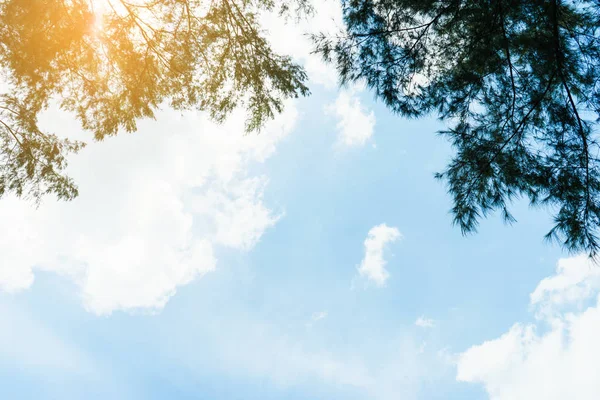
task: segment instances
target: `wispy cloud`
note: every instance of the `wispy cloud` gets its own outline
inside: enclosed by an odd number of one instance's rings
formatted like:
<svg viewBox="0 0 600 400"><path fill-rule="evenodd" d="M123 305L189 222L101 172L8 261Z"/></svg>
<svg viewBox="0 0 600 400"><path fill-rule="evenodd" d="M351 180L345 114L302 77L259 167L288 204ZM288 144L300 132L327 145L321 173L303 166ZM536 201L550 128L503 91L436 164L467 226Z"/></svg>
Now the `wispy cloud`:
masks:
<svg viewBox="0 0 600 400"><path fill-rule="evenodd" d="M297 330L291 325L262 321L247 314L220 316L220 320L207 324L205 320L197 321L201 326L190 326L184 331L178 331L176 343L170 350L177 352L170 355L170 359L180 359L181 363L200 373L205 364L212 371L217 370L235 378L266 380L280 387L325 386L338 389L347 394L353 394L352 398L370 398L386 400L396 400L400 392L403 400L416 400L425 385L445 377L450 367L442 350L434 344L424 349L421 340L408 333L387 335L376 341L365 341L356 346L348 345L335 341L330 341L324 336L307 335L305 330ZM194 351L199 340L211 350ZM316 312L313 317L322 321L324 312ZM338 330L337 337L344 334Z"/></svg>
<svg viewBox="0 0 600 400"><path fill-rule="evenodd" d="M431 328L435 327L435 321L431 319L429 319L424 316L420 316L415 322L415 325L422 328Z"/></svg>
<svg viewBox="0 0 600 400"><path fill-rule="evenodd" d="M321 312L316 312L312 314L311 320L312 322L316 322L320 320L324 319L328 316L328 312L326 311L319 311Z"/></svg>
<svg viewBox="0 0 600 400"><path fill-rule="evenodd" d="M309 321L306 325L308 329L309 328L316 324L318 322L325 319L328 315L328 311L320 311L318 312L313 313Z"/></svg>

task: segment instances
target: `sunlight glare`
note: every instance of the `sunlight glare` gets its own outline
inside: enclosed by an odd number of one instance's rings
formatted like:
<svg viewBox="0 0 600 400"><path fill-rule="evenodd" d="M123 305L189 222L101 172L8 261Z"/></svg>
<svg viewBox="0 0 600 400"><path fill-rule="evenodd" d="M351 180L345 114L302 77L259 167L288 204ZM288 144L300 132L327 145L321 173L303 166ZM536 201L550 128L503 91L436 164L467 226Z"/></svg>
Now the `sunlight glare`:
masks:
<svg viewBox="0 0 600 400"><path fill-rule="evenodd" d="M130 0L126 1L122 0L88 0L90 9L95 16L93 29L97 34L103 30L103 21L106 14L112 12L121 15L127 15L127 7L136 9L141 6L147 5L152 0ZM136 12L137 16L141 15Z"/></svg>
<svg viewBox="0 0 600 400"><path fill-rule="evenodd" d="M108 4L110 0L89 0L89 6L94 16L93 24L92 29L95 36L98 36L101 31L102 33L103 27L103 16L107 11L111 5Z"/></svg>

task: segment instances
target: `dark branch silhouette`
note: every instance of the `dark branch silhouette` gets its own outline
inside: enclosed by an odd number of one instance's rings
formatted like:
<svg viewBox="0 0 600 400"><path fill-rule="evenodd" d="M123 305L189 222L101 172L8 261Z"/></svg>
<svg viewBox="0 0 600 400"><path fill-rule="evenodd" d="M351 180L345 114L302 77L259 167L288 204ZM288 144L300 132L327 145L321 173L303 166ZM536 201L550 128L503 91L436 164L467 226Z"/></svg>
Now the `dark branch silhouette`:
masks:
<svg viewBox="0 0 600 400"><path fill-rule="evenodd" d="M555 225L546 237L560 239L569 251L585 250L595 256L600 246L597 236L600 222L600 165L597 158L598 146L595 128L600 116L600 5L597 1L537 0L494 0L485 2L458 0L348 0L343 2L345 31L334 37L315 35L316 51L337 67L342 83L364 81L389 108L400 115L416 118L434 112L450 126L442 134L449 138L456 152L447 169L436 176L446 182L454 201L454 221L466 233L476 230L480 218L500 209L506 221L515 221L508 209L511 199L520 196L528 197L532 204L546 204L556 211Z"/></svg>

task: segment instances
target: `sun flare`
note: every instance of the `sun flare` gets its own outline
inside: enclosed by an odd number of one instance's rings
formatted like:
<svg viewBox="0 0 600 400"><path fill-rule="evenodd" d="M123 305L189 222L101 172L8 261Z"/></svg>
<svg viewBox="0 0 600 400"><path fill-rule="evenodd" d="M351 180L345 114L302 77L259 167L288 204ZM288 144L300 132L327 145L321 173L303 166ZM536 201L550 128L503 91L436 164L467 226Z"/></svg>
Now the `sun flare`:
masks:
<svg viewBox="0 0 600 400"><path fill-rule="evenodd" d="M131 16L135 15L135 18L139 20L144 20L144 13L147 12L146 6L152 2L151 0L88 0L90 10L94 16L93 21L93 32L98 37L105 27L106 15L113 14L121 16Z"/></svg>

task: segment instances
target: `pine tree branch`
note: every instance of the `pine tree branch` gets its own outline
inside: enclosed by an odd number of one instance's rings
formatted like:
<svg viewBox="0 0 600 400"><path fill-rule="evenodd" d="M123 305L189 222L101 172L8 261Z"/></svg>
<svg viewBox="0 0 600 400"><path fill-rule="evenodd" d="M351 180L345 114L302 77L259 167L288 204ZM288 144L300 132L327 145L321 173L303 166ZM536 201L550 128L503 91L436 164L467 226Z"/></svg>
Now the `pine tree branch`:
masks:
<svg viewBox="0 0 600 400"><path fill-rule="evenodd" d="M585 159L585 185L586 197L584 215L584 221L586 233L587 234L589 230L588 222L589 218L589 212L591 201L590 187L589 156L589 150L587 136L575 102L572 95L564 73L564 55L561 50L560 36L558 18L559 0L552 0L553 12L553 27L555 50L555 55L559 76L562 84L567 94L568 100L576 119L578 126L578 131L582 141L583 151Z"/></svg>

